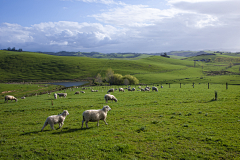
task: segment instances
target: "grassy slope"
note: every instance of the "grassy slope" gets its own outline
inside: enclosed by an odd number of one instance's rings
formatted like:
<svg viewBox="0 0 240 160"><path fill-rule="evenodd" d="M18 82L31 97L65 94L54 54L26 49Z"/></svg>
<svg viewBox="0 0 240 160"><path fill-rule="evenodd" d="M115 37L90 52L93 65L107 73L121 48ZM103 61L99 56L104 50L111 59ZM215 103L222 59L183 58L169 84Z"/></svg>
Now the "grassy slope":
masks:
<svg viewBox="0 0 240 160"><path fill-rule="evenodd" d="M140 83L161 83L165 82L172 83L192 83L205 82L211 80L211 82L222 83L230 82L239 83L238 78L233 76L227 77L222 76L208 77L204 76L203 71L225 69L230 64L224 63L206 63L198 62L195 69L193 59L196 57L191 57L185 60L171 59L158 56L152 56L140 59L134 60L105 59L101 59L82 57L65 57L46 55L46 54L22 52L16 52L0 51L0 68L1 80L18 79L24 79L29 80L33 79L44 80L80 79L84 79L89 77L93 77L100 73L104 78L105 72L108 68L112 68L114 72L123 75L130 74L135 76L139 79ZM230 71L238 73L238 67L234 66ZM199 56L196 58L209 58L208 56L204 57ZM219 55L216 56L229 57L228 55ZM214 56L210 58L214 61L215 57Z"/></svg>
<svg viewBox="0 0 240 160"><path fill-rule="evenodd" d="M89 122L90 129L81 129L82 113L84 110L101 108L106 104L103 98L109 88L93 87L100 92L93 92L86 90L86 94L74 95L74 91L67 90L68 96L64 98L53 99L53 94L28 97L24 100L20 99L17 103L14 102L4 103L4 100L0 100L0 108L2 112L0 114L0 157L3 159L232 159L240 157L239 130L239 107L240 101L239 86L229 86L228 90L225 89L225 85L210 85L210 89L207 89L207 84L196 84L194 89L190 84L182 85L181 89L178 84L172 85L170 89L166 84L157 92L113 92L118 99L118 103L107 103L112 109L108 114L107 120L108 126L102 120L97 128L96 123ZM62 129L51 131L49 125L41 133L40 131L44 122L48 116L58 114L67 109L71 115L67 116ZM214 92L218 90L218 100L213 102ZM57 124L54 128L58 128Z"/></svg>

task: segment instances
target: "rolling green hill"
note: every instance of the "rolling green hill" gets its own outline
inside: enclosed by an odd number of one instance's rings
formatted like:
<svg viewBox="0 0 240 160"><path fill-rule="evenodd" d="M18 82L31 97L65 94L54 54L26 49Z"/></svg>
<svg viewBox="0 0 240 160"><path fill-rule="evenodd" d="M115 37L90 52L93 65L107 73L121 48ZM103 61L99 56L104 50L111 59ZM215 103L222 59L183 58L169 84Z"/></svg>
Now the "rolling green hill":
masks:
<svg viewBox="0 0 240 160"><path fill-rule="evenodd" d="M39 53L27 52L0 51L0 73L2 82L9 81L32 81L36 80L40 81L47 80L89 79L93 79L99 72L103 78L105 77L105 73L108 68L110 68L116 73L124 75L130 74L139 79L140 83L194 83L208 82L223 83L240 83L239 72L239 67L238 61L239 57L218 54L211 58L211 62L194 62L196 57L190 57L184 60L166 58L159 56L153 56L130 60L120 59L101 59L84 57L62 56L56 56ZM211 74L212 71L224 71L228 71L229 72ZM197 58L201 59L210 57L205 55L205 57L197 56ZM214 60L217 58L219 62Z"/></svg>

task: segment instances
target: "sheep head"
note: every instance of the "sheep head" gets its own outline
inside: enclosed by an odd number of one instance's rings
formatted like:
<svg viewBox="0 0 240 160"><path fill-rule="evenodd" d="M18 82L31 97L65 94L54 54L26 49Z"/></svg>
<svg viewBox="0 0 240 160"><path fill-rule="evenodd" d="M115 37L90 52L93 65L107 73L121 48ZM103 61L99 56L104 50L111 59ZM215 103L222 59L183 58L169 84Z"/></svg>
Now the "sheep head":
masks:
<svg viewBox="0 0 240 160"><path fill-rule="evenodd" d="M70 113L66 110L64 110L62 114L64 116L70 115L68 114Z"/></svg>
<svg viewBox="0 0 240 160"><path fill-rule="evenodd" d="M107 105L108 106L105 106L101 109L105 112L107 112L111 110L111 108Z"/></svg>

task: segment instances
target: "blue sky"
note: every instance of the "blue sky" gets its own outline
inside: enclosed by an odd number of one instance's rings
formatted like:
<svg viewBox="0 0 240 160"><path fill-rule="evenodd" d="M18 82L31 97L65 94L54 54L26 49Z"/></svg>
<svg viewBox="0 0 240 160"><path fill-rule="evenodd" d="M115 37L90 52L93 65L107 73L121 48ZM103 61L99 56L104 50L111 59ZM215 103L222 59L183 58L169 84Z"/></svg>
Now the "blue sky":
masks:
<svg viewBox="0 0 240 160"><path fill-rule="evenodd" d="M9 47L21 48L26 51L78 51L87 52L96 51L104 53L130 52L143 53L149 53L164 52L176 50L211 50L240 51L240 34L239 30L240 24L240 0L141 0L123 0L119 1L111 0L14 0L0 0L0 49L5 49Z"/></svg>

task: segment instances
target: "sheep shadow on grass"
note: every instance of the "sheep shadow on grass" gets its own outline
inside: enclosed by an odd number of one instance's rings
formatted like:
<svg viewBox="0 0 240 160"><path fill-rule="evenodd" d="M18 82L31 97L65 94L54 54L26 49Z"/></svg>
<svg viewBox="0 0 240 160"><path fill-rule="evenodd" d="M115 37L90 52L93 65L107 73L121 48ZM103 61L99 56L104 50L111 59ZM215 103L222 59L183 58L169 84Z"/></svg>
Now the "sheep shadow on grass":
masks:
<svg viewBox="0 0 240 160"><path fill-rule="evenodd" d="M51 134L61 134L74 132L79 131L83 130L81 131L91 129L89 128L74 128L72 129L64 128L64 130L62 130L59 132L54 132Z"/></svg>
<svg viewBox="0 0 240 160"><path fill-rule="evenodd" d="M37 134L42 131L33 131L31 132L25 132L19 135L26 135Z"/></svg>

